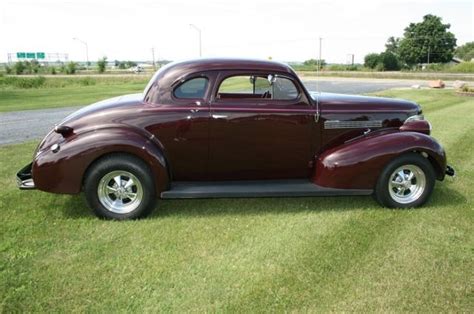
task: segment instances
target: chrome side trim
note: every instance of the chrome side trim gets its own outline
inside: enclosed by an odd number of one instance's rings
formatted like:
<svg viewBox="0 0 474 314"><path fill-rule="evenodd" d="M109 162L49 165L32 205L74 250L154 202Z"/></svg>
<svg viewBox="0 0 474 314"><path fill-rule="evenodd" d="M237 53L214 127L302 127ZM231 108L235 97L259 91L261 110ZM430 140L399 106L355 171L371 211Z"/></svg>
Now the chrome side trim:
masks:
<svg viewBox="0 0 474 314"><path fill-rule="evenodd" d="M332 120L328 120L324 122L324 128L327 129L336 129L357 128L373 128L382 127L382 121L380 120L358 121L346 121Z"/></svg>

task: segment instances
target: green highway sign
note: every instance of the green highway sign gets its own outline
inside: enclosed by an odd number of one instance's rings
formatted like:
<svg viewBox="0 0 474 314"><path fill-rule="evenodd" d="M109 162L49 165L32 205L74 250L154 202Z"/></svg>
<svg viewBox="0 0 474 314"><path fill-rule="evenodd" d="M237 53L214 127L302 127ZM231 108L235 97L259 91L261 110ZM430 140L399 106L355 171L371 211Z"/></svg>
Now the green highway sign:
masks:
<svg viewBox="0 0 474 314"><path fill-rule="evenodd" d="M45 59L45 52L18 52L16 53L17 59Z"/></svg>

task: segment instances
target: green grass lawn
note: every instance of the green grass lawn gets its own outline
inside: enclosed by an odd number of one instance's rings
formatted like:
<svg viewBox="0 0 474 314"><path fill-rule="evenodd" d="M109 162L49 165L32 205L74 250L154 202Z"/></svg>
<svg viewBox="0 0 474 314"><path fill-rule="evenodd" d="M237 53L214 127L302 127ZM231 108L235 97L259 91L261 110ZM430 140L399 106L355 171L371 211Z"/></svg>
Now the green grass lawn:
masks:
<svg viewBox="0 0 474 314"><path fill-rule="evenodd" d="M30 160L36 143L0 147L0 293L2 312L23 311L59 312L166 311L231 311L235 312L306 311L349 311L472 312L474 308L473 284L474 280L474 98L454 96L453 91L441 90L385 91L377 94L411 99L422 103L426 117L433 123L433 134L446 148L449 160L459 173L456 179L437 182L433 197L425 207L412 210L390 210L381 208L369 197L341 197L195 200L173 200L161 201L152 216L146 220L123 222L105 221L94 218L81 196L52 195L37 191L20 191L16 189L15 172Z"/></svg>
<svg viewBox="0 0 474 314"><path fill-rule="evenodd" d="M0 89L0 112L36 109L54 108L58 107L77 106L90 104L100 100L126 94L142 92L147 83L141 82L123 82L112 84L100 84L88 86L68 86L60 88L34 88L28 89L16 88Z"/></svg>

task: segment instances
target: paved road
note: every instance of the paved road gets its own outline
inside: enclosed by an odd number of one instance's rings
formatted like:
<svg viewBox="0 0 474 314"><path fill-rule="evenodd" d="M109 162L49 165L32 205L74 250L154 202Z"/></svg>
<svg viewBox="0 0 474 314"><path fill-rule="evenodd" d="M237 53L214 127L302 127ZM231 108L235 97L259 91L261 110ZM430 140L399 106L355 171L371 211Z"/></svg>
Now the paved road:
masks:
<svg viewBox="0 0 474 314"><path fill-rule="evenodd" d="M80 108L78 107L66 107L66 108L31 110L5 113L0 113L0 145L23 142L30 140L36 140L42 138L55 124L59 122L69 114ZM306 80L305 84L309 90L317 91L317 83L319 86L319 90L326 92L354 94L359 94L383 90L386 89L400 87L408 87L419 82L400 80L375 80L353 79L332 79L323 78L318 83L313 80Z"/></svg>

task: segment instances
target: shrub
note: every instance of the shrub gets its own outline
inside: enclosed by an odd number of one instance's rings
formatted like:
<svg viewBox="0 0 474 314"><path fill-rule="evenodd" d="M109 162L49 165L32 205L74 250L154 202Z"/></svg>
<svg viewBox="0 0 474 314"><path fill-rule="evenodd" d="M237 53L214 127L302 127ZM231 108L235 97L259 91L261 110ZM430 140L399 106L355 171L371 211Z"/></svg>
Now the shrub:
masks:
<svg viewBox="0 0 474 314"><path fill-rule="evenodd" d="M13 72L11 67L10 66L6 66L5 68L6 74L11 74Z"/></svg>
<svg viewBox="0 0 474 314"><path fill-rule="evenodd" d="M384 70L391 71L401 70L400 69L400 63L399 59L394 53L387 51L380 54L380 61L383 65Z"/></svg>
<svg viewBox="0 0 474 314"><path fill-rule="evenodd" d="M379 63L380 61L380 55L376 53L370 53L364 57L364 66L371 69L375 69Z"/></svg>
<svg viewBox="0 0 474 314"><path fill-rule="evenodd" d="M14 68L15 74L19 75L24 73L23 72L25 71L26 67L24 62L20 61L14 64Z"/></svg>
<svg viewBox="0 0 474 314"><path fill-rule="evenodd" d="M65 70L67 74L75 74L76 72L77 67L77 63L71 61L71 62L68 63Z"/></svg>
<svg viewBox="0 0 474 314"><path fill-rule="evenodd" d="M107 57L104 56L104 57L98 60L97 64L98 68L98 72L100 73L104 73L106 69L106 63Z"/></svg>
<svg viewBox="0 0 474 314"><path fill-rule="evenodd" d="M33 73L37 74L39 71L41 66L40 66L39 62L35 59L34 60L30 60L32 61L28 64L29 68L28 71L29 73Z"/></svg>

